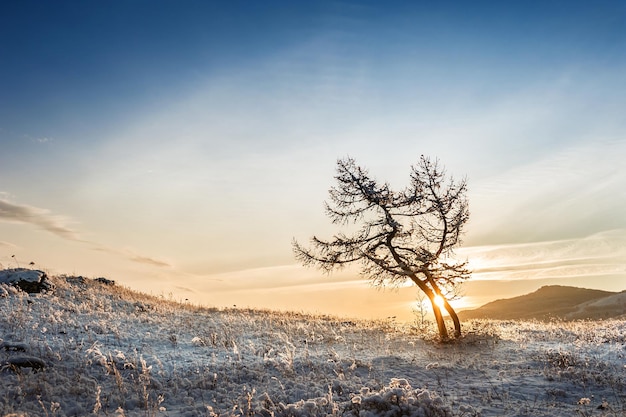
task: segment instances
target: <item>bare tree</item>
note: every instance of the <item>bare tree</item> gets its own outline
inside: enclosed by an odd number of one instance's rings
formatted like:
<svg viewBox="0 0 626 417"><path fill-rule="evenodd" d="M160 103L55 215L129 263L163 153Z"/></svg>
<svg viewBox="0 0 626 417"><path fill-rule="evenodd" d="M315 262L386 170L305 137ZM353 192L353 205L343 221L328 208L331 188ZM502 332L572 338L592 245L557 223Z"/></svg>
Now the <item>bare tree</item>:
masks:
<svg viewBox="0 0 626 417"><path fill-rule="evenodd" d="M447 311L454 324L454 336L458 338L462 334L458 316L449 301L454 297L458 284L471 277L466 262L459 262L453 258L453 249L459 245L463 228L469 218L466 180L455 181L448 176L437 160L432 161L427 157L421 156L418 164L411 169L410 185L402 191L392 191L388 183L380 183L370 177L367 170L357 165L353 158L339 159L337 163L336 185L329 190L330 200L325 203L326 214L334 223L351 231L336 234L331 240L323 240L312 236L310 249L293 240L293 249L297 260L308 266L312 265L329 272L354 262L361 263L361 274L377 286L398 285L410 280L427 296L431 303L441 339L448 340L448 333L442 313L441 306Z"/></svg>
<svg viewBox="0 0 626 417"><path fill-rule="evenodd" d="M426 297L423 292L419 291L416 298L416 306L412 309L415 316L415 324L419 330L425 330L430 324L427 318L428 314L426 303Z"/></svg>

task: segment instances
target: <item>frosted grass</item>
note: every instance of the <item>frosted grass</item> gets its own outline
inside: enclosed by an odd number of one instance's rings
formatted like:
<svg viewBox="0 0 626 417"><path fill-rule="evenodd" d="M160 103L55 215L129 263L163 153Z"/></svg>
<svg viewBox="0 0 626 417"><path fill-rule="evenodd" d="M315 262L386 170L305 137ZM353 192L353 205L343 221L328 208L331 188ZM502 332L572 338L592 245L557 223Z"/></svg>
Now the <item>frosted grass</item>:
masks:
<svg viewBox="0 0 626 417"><path fill-rule="evenodd" d="M387 321L370 321L255 310L202 308L76 277L53 277L54 292L33 297L6 285L0 285L0 338L4 344L22 344L26 351L0 350L0 415L59 416L327 416L626 416L626 321L562 322L471 321L464 324L465 338L452 344L437 344L435 334L414 326ZM9 359L26 354L41 359L47 364L44 370L10 367Z"/></svg>

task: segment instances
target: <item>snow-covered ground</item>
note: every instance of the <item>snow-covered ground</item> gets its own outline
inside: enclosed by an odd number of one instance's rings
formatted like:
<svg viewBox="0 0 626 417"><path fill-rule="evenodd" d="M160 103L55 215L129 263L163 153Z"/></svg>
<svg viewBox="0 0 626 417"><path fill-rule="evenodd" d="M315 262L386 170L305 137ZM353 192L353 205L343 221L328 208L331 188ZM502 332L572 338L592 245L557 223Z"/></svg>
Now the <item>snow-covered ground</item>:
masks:
<svg viewBox="0 0 626 417"><path fill-rule="evenodd" d="M464 323L465 339L452 344L435 343L433 333L388 321L372 322L266 311L205 309L136 293L119 286L76 277L50 277L55 291L31 296L0 283L0 338L4 349L0 352L0 416L61 416L313 416L330 415L357 416L626 416L626 320L588 322L558 323L475 321ZM45 368L40 370L17 366L29 357L44 361Z"/></svg>

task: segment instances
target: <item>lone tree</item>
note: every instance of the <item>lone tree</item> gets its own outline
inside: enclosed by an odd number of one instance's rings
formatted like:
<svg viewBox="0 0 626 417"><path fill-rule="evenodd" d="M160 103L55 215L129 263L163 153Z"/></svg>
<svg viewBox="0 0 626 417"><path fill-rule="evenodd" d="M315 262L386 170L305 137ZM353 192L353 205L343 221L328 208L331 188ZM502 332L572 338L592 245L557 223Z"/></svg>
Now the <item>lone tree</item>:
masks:
<svg viewBox="0 0 626 417"><path fill-rule="evenodd" d="M453 259L453 249L459 245L463 228L469 218L466 180L455 181L447 176L444 168L440 166L438 161L421 156L418 164L411 169L410 185L402 191L393 191L387 183L380 183L371 178L367 170L357 165L353 158L339 159L337 163L336 185L329 190L330 201L325 202L326 213L333 223L349 229L352 233L339 233L330 240L323 240L313 236L310 248L305 248L294 239L293 248L297 260L307 266L314 265L328 273L353 262L361 262L361 274L377 286L399 285L410 279L430 300L441 339L448 340L448 334L441 308L445 308L454 323L454 337L461 337L460 321L449 301L455 294L458 284L470 278L467 262L460 262Z"/></svg>

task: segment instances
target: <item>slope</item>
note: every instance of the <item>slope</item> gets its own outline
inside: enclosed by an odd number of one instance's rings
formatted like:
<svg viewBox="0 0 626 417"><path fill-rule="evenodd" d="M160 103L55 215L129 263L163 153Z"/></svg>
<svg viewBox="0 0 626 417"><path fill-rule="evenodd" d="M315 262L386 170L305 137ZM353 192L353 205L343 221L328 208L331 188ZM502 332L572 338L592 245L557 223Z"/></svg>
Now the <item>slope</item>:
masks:
<svg viewBox="0 0 626 417"><path fill-rule="evenodd" d="M580 319L603 319L617 317L622 317L626 316L626 291L622 291L622 292L598 299L589 301L576 306L575 310L565 315L565 318L569 320Z"/></svg>
<svg viewBox="0 0 626 417"><path fill-rule="evenodd" d="M626 383L623 378L623 359L626 325L624 320L561 323L468 321L463 323L466 337L452 344L439 344L421 330L389 321L367 321L259 310L203 308L137 293L106 280L93 280L80 277L50 277L51 291L30 295L0 282L0 380L0 416L66 416L301 417L333 416L340 417L478 417L504 416L567 417L600 413L604 417L624 416L626 411Z"/></svg>
<svg viewBox="0 0 626 417"><path fill-rule="evenodd" d="M497 300L486 304L476 309L463 311L458 314L461 319L498 319L502 320L521 319L529 319L548 320L554 318L593 318L585 317L584 310L580 310L581 314L577 315L572 314L579 310L578 306L584 303L589 303L617 294L613 292L558 285L543 286L532 293L508 299ZM612 316L606 309L604 318Z"/></svg>

